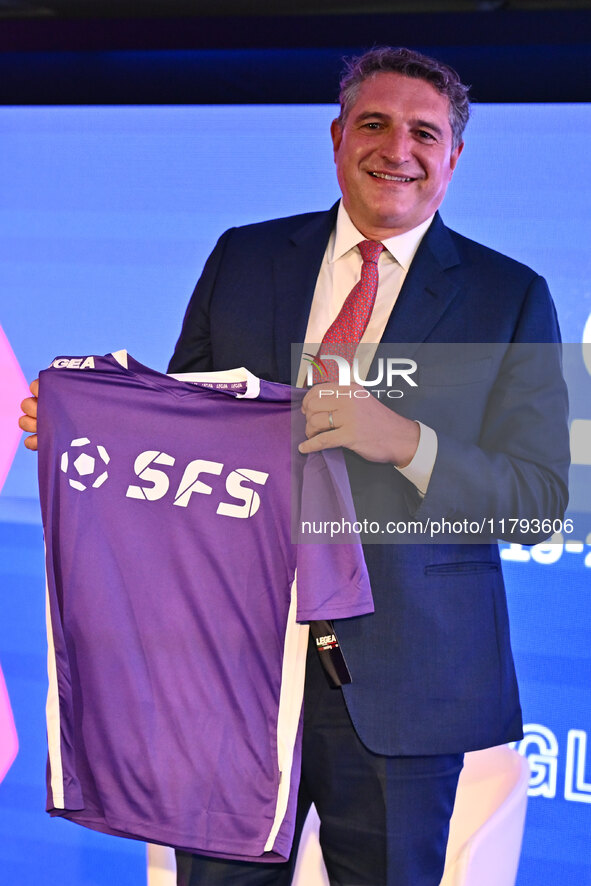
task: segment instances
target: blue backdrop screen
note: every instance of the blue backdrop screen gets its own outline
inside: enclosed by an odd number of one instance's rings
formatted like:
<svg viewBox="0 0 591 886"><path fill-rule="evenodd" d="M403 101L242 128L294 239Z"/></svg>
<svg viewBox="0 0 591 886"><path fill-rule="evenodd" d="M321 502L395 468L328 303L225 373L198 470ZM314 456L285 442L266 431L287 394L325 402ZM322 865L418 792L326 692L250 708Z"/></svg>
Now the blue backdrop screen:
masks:
<svg viewBox="0 0 591 886"><path fill-rule="evenodd" d="M0 497L0 663L8 691L0 684L0 867L4 882L20 884L85 884L131 886L145 881L143 844L95 834L44 814L45 727L44 723L45 665L43 545L36 489L36 458L19 446L13 429L26 376L29 380L56 355L101 353L125 347L140 361L163 371L172 351L186 303L209 250L226 227L328 206L338 197L328 130L336 109L330 105L305 106L0 108L0 371L0 484L7 473ZM577 383L571 386L574 451L571 492L574 510L588 513L591 466L591 231L586 145L591 132L591 105L484 105L475 107L464 150L441 212L448 226L533 266L549 280ZM515 651L527 728L521 751L529 755L533 774L519 886L591 885L591 766L586 740L591 728L591 596L591 535L550 547L503 546ZM20 746L16 751L11 708Z"/></svg>

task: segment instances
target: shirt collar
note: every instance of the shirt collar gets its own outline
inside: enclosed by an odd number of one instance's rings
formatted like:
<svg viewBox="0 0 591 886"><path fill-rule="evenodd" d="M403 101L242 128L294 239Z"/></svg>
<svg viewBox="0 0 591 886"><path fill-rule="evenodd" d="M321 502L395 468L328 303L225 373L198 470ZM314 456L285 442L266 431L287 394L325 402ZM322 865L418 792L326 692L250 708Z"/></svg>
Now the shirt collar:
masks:
<svg viewBox="0 0 591 886"><path fill-rule="evenodd" d="M418 226L402 234L385 239L381 241L387 250L406 272L408 270L421 241L435 216L432 215ZM332 254L329 258L330 263L335 262L366 238L357 230L350 218L341 199L338 210Z"/></svg>

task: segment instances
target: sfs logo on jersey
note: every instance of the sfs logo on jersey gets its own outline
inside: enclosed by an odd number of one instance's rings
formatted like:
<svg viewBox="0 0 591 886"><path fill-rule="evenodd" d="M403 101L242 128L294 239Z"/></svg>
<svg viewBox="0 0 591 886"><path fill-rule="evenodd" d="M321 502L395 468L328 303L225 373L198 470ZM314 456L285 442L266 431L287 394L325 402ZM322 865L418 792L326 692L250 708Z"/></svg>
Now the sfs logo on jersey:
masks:
<svg viewBox="0 0 591 886"><path fill-rule="evenodd" d="M61 471L67 476L69 485L79 491L85 491L88 487L97 488L103 484L109 476L105 466L109 464L110 458L105 448L100 444L95 445L86 437L71 440L69 449L62 453L60 463Z"/></svg>
<svg viewBox="0 0 591 886"><path fill-rule="evenodd" d="M216 514L240 518L247 518L255 515L260 506L260 496L249 484L265 485L269 473L245 468L240 468L231 471L225 479L225 491L235 501L223 501L218 504ZM170 466L175 465L175 458L164 452L150 450L139 453L134 463L134 472L146 485L129 485L125 497L141 500L153 501L161 499L167 495L171 483L167 472L153 465ZM224 468L224 463L202 459L196 459L189 462L185 468L173 500L174 505L186 508L194 494L212 495L213 488L201 478L208 476L220 476Z"/></svg>
<svg viewBox="0 0 591 886"><path fill-rule="evenodd" d="M79 491L100 487L108 477L105 467L111 460L104 446L92 444L89 438L83 437L72 441L68 450L61 455L60 469L67 476L69 485ZM132 470L142 484L129 484L125 493L127 498L145 501L157 501L169 494L171 479L165 469L175 466L176 459L167 453L155 450L149 450L140 453L135 459ZM218 503L216 514L244 519L253 516L259 509L262 500L251 484L264 485L269 477L268 473L246 468L239 468L230 471L225 479L225 492L231 500L223 500ZM224 469L224 463L203 459L194 459L187 464L172 498L172 505L186 508L194 494L211 495L214 488L203 479L209 476L221 476Z"/></svg>

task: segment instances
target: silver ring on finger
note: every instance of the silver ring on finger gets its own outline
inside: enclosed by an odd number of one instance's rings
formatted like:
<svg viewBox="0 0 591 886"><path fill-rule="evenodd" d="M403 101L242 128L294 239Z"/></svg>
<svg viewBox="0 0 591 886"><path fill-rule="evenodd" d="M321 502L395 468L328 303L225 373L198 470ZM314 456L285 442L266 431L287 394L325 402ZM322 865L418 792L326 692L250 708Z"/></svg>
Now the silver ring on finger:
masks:
<svg viewBox="0 0 591 886"><path fill-rule="evenodd" d="M329 426L330 430L334 430L335 426L333 416L333 414L330 410L328 413L328 418Z"/></svg>

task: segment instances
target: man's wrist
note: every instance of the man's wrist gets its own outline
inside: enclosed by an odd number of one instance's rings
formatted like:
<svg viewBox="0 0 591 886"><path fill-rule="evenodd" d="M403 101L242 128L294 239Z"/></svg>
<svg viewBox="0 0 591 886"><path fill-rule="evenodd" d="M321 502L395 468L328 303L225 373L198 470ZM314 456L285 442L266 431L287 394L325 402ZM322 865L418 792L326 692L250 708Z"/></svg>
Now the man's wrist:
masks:
<svg viewBox="0 0 591 886"><path fill-rule="evenodd" d="M419 438L414 455L406 465L395 465L396 469L411 482L424 497L426 493L435 463L438 445L437 434L432 428L418 421L414 423L418 426Z"/></svg>
<svg viewBox="0 0 591 886"><path fill-rule="evenodd" d="M401 469L407 468L413 461L419 448L421 432L419 421L405 419L404 433L397 436L396 443L396 455L392 462L396 468Z"/></svg>

